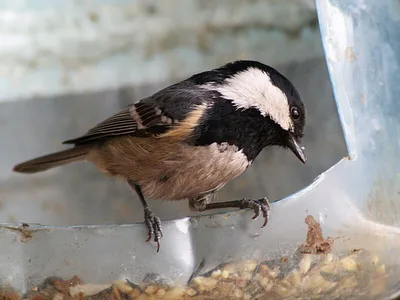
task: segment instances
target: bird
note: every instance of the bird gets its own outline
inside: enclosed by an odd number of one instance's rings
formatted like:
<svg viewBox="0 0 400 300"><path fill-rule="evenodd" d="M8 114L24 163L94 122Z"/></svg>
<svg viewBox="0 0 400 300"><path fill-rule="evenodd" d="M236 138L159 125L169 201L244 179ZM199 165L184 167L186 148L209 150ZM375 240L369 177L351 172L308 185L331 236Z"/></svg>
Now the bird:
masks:
<svg viewBox="0 0 400 300"><path fill-rule="evenodd" d="M151 95L124 107L119 111L99 123L77 138L67 140L62 143L72 145L71 148L32 159L16 165L13 170L20 173L32 174L74 162L87 161L95 165L99 171L109 176L122 179L128 183L136 193L143 207L144 215L144 223L148 229L147 242L153 237L159 252L160 241L163 236L161 221L148 204L147 200L188 200L191 211L200 212L222 208L250 209L254 211L254 220L262 213L264 220L262 227L266 226L269 218L270 208L268 198L234 200L223 202L213 202L214 195L229 182L243 173L250 167L263 149L275 146L291 150L302 163L306 164L306 157L301 142L306 121L306 110L299 93L290 80L273 67L254 60L235 60L218 67L200 72L160 90Z"/></svg>

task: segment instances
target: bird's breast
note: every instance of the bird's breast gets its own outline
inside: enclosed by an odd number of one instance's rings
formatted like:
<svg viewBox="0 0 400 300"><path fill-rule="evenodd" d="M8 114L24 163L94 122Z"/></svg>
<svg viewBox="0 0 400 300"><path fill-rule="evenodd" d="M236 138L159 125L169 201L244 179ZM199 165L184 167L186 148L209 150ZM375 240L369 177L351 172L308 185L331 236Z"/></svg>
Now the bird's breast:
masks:
<svg viewBox="0 0 400 300"><path fill-rule="evenodd" d="M139 184L145 197L153 199L166 200L178 200L197 196L218 189L245 171L249 164L247 157L235 146L224 143L216 143L206 146L191 146L182 142L174 142L170 140L142 138L124 137L112 140L90 154L88 160L94 163L99 169L114 175L121 176Z"/></svg>

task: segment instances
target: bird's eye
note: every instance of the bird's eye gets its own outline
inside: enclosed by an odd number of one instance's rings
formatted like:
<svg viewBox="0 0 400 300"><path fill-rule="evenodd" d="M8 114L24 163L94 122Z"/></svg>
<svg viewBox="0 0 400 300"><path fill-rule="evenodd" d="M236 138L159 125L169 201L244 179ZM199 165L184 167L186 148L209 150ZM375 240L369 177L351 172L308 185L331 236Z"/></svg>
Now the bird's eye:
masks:
<svg viewBox="0 0 400 300"><path fill-rule="evenodd" d="M294 106L294 107L291 108L290 112L293 119L298 119L300 116L300 112L298 108Z"/></svg>

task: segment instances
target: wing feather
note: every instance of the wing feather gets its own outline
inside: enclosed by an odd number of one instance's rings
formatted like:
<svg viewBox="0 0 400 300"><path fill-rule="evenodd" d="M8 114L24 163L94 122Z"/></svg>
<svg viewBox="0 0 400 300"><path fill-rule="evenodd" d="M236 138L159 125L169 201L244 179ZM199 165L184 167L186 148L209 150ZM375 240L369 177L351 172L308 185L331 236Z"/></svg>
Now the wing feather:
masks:
<svg viewBox="0 0 400 300"><path fill-rule="evenodd" d="M75 139L64 141L63 144L76 144L76 145L117 136L125 135L142 136L165 132L169 128L170 124L167 118L161 114L161 110L149 104L139 102L128 106L122 109L121 111L101 122L92 128L85 134Z"/></svg>
<svg viewBox="0 0 400 300"><path fill-rule="evenodd" d="M141 101L126 107L114 115L101 122L92 128L85 134L75 139L71 139L63 142L65 144L83 144L113 137L124 135L141 136L152 136L165 133L177 122L182 121L195 107L212 98L214 94L208 90L200 89L199 87L187 80L177 84L168 87L147 98L142 99Z"/></svg>

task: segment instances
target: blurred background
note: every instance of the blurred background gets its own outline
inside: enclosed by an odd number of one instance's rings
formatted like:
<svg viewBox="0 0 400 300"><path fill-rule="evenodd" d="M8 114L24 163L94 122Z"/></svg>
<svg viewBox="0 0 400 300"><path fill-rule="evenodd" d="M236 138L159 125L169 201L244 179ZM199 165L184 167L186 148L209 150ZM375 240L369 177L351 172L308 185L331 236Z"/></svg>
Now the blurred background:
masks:
<svg viewBox="0 0 400 300"><path fill-rule="evenodd" d="M143 212L138 200L127 184L101 175L91 164L78 163L30 176L12 173L12 167L18 162L65 148L60 142L80 135L127 104L135 102L172 83L204 70L214 68L236 59L254 59L275 67L292 81L299 90L307 109L307 125L303 144L306 148L307 164L303 166L292 153L273 148L264 151L246 173L227 185L217 196L217 201L266 196L272 201L278 200L307 186L319 175L347 155L323 52L314 1L302 0L162 0L88 0L82 1L0 0L0 222L30 222L51 225L75 225L143 222ZM151 208L163 219L192 215L186 202L172 203L150 201Z"/></svg>

